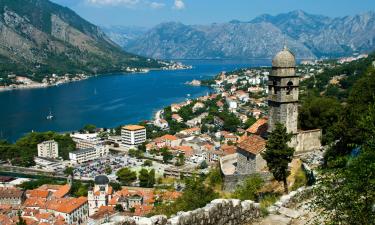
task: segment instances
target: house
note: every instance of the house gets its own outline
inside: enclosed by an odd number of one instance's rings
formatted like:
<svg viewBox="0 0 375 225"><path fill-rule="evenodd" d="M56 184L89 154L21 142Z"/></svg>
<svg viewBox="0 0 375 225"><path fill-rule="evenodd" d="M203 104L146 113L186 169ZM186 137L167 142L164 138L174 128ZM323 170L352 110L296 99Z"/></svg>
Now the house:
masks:
<svg viewBox="0 0 375 225"><path fill-rule="evenodd" d="M238 105L234 96L230 96L232 97L227 97L226 100L227 103L229 108L229 111L233 112L236 111L236 110L238 106Z"/></svg>
<svg viewBox="0 0 375 225"><path fill-rule="evenodd" d="M154 141L156 145L158 148L169 147L174 147L178 145L180 141L176 136L167 134L161 137L155 139Z"/></svg>
<svg viewBox="0 0 375 225"><path fill-rule="evenodd" d="M226 134L222 137L224 137L224 142L226 143L230 142L232 143L236 143L237 141L237 136L232 134Z"/></svg>
<svg viewBox="0 0 375 225"><path fill-rule="evenodd" d="M192 128L186 129L179 132L180 134L187 135L199 135L201 132L200 128L196 127L194 127Z"/></svg>
<svg viewBox="0 0 375 225"><path fill-rule="evenodd" d="M195 103L192 109L193 112L195 112L199 110L199 109L203 109L205 106L202 102L199 102Z"/></svg>
<svg viewBox="0 0 375 225"><path fill-rule="evenodd" d="M181 105L179 104L172 104L171 107L171 111L173 112L177 112L181 109Z"/></svg>
<svg viewBox="0 0 375 225"><path fill-rule="evenodd" d="M242 90L237 90L239 91L236 91L235 95L240 101L244 102L248 102L250 100L249 95L249 94Z"/></svg>
<svg viewBox="0 0 375 225"><path fill-rule="evenodd" d="M0 188L0 205L20 205L25 199L25 192L17 188L9 188L5 187L7 188Z"/></svg>
<svg viewBox="0 0 375 225"><path fill-rule="evenodd" d="M257 119L261 116L262 112L261 110L257 109L253 109L251 112L252 116L256 118Z"/></svg>
<svg viewBox="0 0 375 225"><path fill-rule="evenodd" d="M172 120L177 121L175 122L182 123L184 121L182 117L181 116L177 114L173 114L172 116Z"/></svg>
<svg viewBox="0 0 375 225"><path fill-rule="evenodd" d="M187 146L183 145L182 146L178 146L174 147L174 150L178 152L179 153L183 153L186 158L188 158L192 156L193 156L194 152L193 148L191 146Z"/></svg>
<svg viewBox="0 0 375 225"><path fill-rule="evenodd" d="M86 222L88 218L88 208L87 197L81 197L77 198L72 198L54 199L46 202L45 209L46 212L50 212L54 214L55 217L60 217L64 218L65 222L68 224L81 224Z"/></svg>
<svg viewBox="0 0 375 225"><path fill-rule="evenodd" d="M252 135L247 137L237 145L237 174L250 174L262 171L266 168L267 163L262 157L260 153L265 150L266 142L263 138L257 135Z"/></svg>
<svg viewBox="0 0 375 225"><path fill-rule="evenodd" d="M166 120L162 119L158 119L154 121L154 125L162 129L167 129L169 126L168 122Z"/></svg>

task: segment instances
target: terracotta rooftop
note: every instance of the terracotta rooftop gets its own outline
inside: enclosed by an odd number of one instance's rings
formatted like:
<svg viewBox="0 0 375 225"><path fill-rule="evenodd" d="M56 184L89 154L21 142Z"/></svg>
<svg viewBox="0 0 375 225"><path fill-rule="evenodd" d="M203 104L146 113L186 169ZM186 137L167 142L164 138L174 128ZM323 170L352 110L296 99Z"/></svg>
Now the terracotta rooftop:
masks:
<svg viewBox="0 0 375 225"><path fill-rule="evenodd" d="M66 184L62 186L55 192L54 192L53 196L57 198L61 198L68 194L70 190L70 186L67 184Z"/></svg>
<svg viewBox="0 0 375 225"><path fill-rule="evenodd" d="M101 206L97 212L91 216L89 217L92 219L97 220L113 214L117 212L114 210L114 206Z"/></svg>
<svg viewBox="0 0 375 225"><path fill-rule="evenodd" d="M124 126L123 129L130 130L130 131L134 131L144 129L146 128L144 126L134 125L126 125L128 126Z"/></svg>
<svg viewBox="0 0 375 225"><path fill-rule="evenodd" d="M223 145L222 144L221 149L224 153L226 155L232 154L236 153L236 147L232 145Z"/></svg>
<svg viewBox="0 0 375 225"><path fill-rule="evenodd" d="M15 188L0 188L0 198L18 198L22 197L23 193L23 191L19 189Z"/></svg>
<svg viewBox="0 0 375 225"><path fill-rule="evenodd" d="M87 203L87 197L81 197L77 198L73 198L67 199L68 198L52 200L47 202L46 208L52 210L59 212L70 214L72 212L86 203Z"/></svg>
<svg viewBox="0 0 375 225"><path fill-rule="evenodd" d="M241 142L237 145L237 147L243 150L251 153L256 155L260 153L261 151L265 149L266 142L264 139L257 135L252 135L248 137L247 137Z"/></svg>
<svg viewBox="0 0 375 225"><path fill-rule="evenodd" d="M177 140L177 137L176 136L167 134L167 135L162 136L161 138L163 139L172 141Z"/></svg>
<svg viewBox="0 0 375 225"><path fill-rule="evenodd" d="M260 135L264 134L267 130L268 128L268 123L267 125L268 119L269 118L260 118L251 126L246 130L249 133L253 134Z"/></svg>
<svg viewBox="0 0 375 225"><path fill-rule="evenodd" d="M47 198L49 194L49 191L47 190L33 189L35 190L28 190L26 193L29 198Z"/></svg>

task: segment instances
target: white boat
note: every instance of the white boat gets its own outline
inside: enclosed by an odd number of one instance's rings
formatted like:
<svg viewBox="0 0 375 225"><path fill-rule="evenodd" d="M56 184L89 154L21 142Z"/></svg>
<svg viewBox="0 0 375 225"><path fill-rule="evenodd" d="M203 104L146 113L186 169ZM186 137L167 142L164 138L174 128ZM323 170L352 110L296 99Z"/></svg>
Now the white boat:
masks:
<svg viewBox="0 0 375 225"><path fill-rule="evenodd" d="M47 118L47 120L52 120L54 116L52 114L50 109L49 115L45 118Z"/></svg>

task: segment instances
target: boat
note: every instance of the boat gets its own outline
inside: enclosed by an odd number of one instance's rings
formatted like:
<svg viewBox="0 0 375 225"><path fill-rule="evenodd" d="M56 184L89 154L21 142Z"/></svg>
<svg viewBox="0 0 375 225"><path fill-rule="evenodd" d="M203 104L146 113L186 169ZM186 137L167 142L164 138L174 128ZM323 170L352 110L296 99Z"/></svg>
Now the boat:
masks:
<svg viewBox="0 0 375 225"><path fill-rule="evenodd" d="M49 115L45 118L47 118L47 120L52 120L54 116L52 114L50 109Z"/></svg>

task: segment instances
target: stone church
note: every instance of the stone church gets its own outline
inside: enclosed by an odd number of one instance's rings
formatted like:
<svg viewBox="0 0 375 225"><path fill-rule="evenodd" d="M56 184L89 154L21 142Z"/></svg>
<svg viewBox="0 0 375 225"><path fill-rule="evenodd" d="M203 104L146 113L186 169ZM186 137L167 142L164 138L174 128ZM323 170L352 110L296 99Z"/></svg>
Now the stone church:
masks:
<svg viewBox="0 0 375 225"><path fill-rule="evenodd" d="M224 156L220 160L221 171L224 177L224 190L233 190L242 181L248 176L257 173L267 179L272 177L266 167L266 162L260 155L265 149L267 134L274 130L277 123L283 124L286 128L288 133L292 133L293 137L289 145L295 148L295 155L297 155L319 149L321 146L321 139L322 133L320 129L303 131L298 129L299 82L299 78L296 74L296 62L294 54L286 47L275 55L272 61L272 70L268 80L268 99L269 113L268 118L263 118L259 120L247 130L247 134L237 146L237 152L231 155Z"/></svg>

